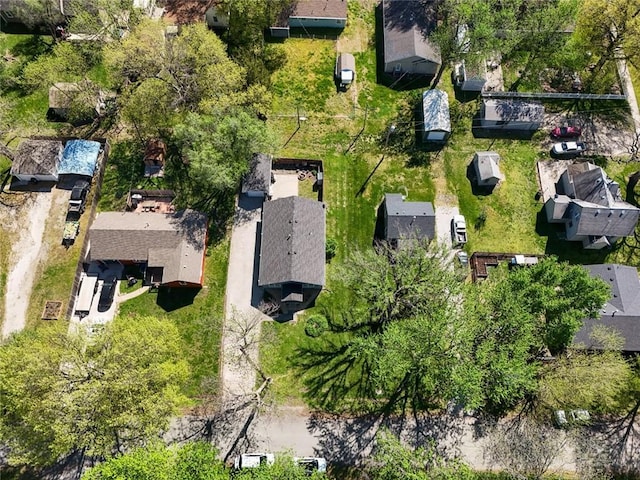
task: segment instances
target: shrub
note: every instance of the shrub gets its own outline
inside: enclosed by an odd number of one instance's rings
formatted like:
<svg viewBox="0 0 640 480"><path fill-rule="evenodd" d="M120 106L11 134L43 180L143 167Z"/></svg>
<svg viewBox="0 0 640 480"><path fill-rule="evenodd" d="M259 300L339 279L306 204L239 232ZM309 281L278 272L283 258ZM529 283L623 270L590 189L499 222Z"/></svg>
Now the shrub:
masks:
<svg viewBox="0 0 640 480"><path fill-rule="evenodd" d="M309 336L313 338L319 337L322 333L328 329L328 322L326 318L322 315L317 314L309 317L306 322L305 329L305 333Z"/></svg>
<svg viewBox="0 0 640 480"><path fill-rule="evenodd" d="M336 254L337 248L337 242L334 238L330 237L329 236L326 240L326 259L329 260L333 258Z"/></svg>

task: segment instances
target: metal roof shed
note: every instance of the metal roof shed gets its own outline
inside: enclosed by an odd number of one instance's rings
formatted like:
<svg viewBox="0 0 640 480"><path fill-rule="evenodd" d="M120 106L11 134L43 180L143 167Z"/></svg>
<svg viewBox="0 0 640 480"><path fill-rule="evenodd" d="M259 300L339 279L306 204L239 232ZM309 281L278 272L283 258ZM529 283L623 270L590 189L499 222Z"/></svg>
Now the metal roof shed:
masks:
<svg viewBox="0 0 640 480"><path fill-rule="evenodd" d="M423 110L423 133L422 140L426 142L445 143L451 133L451 125L448 98L447 93L441 90L433 89L424 92L422 104Z"/></svg>

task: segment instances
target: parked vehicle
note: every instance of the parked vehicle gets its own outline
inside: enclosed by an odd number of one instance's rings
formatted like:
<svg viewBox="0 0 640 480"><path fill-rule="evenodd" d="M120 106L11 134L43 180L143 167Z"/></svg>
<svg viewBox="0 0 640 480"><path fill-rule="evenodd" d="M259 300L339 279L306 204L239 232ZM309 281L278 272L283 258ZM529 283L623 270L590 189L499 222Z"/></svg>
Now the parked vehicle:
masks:
<svg viewBox="0 0 640 480"><path fill-rule="evenodd" d="M90 183L84 180L78 180L75 184L71 192L68 208L68 212L76 212L80 214L84 212L86 201L87 195L90 189Z"/></svg>
<svg viewBox="0 0 640 480"><path fill-rule="evenodd" d="M238 470L240 469L253 468L257 468L263 465L272 466L275 462L275 458L274 454L270 453L246 453L235 457L234 462L234 469Z"/></svg>
<svg viewBox="0 0 640 480"><path fill-rule="evenodd" d="M114 297L117 286L117 277L113 275L104 280L98 304L98 311L103 312L108 310L111 306L113 302Z"/></svg>
<svg viewBox="0 0 640 480"><path fill-rule="evenodd" d="M452 240L454 245L461 245L466 244L467 240L467 236L466 223L464 216L460 215L455 215L452 220L451 227Z"/></svg>
<svg viewBox="0 0 640 480"><path fill-rule="evenodd" d="M324 458L312 457L294 457L293 459L296 464L304 468L307 473L311 475L315 472L326 472L327 464L326 460Z"/></svg>
<svg viewBox="0 0 640 480"><path fill-rule="evenodd" d="M79 233L80 229L80 225L78 213L74 214L69 214L65 222L63 233L62 244L66 247L68 247L74 243L76 238Z"/></svg>
<svg viewBox="0 0 640 480"><path fill-rule="evenodd" d="M554 413L554 421L556 425L561 428L567 428L574 425L584 425L590 423L590 415L588 411L583 409L578 409L574 410L571 410L567 412L564 410L556 410Z"/></svg>
<svg viewBox="0 0 640 480"><path fill-rule="evenodd" d="M576 126L566 126L562 127L558 126L551 130L551 136L558 139L567 138L576 138L580 137L581 133L581 128Z"/></svg>
<svg viewBox="0 0 640 480"><path fill-rule="evenodd" d="M456 252L456 258L457 256L459 262L462 267L467 267L469 260L468 255L465 251L459 250L461 251Z"/></svg>
<svg viewBox="0 0 640 480"><path fill-rule="evenodd" d="M555 144L554 144L551 150L551 153L557 156L572 156L579 155L587 149L585 142L560 142Z"/></svg>
<svg viewBox="0 0 640 480"><path fill-rule="evenodd" d="M335 72L334 74L340 88L346 88L355 80L355 59L353 55L349 53L343 53L338 55L336 61Z"/></svg>

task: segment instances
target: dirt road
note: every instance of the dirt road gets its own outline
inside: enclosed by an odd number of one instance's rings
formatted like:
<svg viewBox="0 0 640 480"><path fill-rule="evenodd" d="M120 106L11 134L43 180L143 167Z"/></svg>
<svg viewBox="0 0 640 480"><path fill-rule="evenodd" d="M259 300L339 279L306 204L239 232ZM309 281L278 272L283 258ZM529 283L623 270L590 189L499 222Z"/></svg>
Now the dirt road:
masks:
<svg viewBox="0 0 640 480"><path fill-rule="evenodd" d="M26 315L37 269L38 261L40 257L46 223L54 196L53 192L38 192L25 213L24 225L28 225L28 228L21 228L12 248L11 263L7 277L7 282L5 302L5 316L2 331L2 338L6 338L12 333L23 329L26 322Z"/></svg>

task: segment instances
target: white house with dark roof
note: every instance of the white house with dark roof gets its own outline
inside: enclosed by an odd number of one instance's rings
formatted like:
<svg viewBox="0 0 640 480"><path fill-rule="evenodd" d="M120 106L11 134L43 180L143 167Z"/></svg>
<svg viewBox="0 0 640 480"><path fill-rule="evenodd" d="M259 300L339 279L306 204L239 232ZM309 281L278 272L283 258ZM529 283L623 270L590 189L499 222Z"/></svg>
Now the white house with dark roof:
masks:
<svg viewBox="0 0 640 480"><path fill-rule="evenodd" d="M615 264L597 264L584 266L593 277L600 278L611 287L611 296L608 302L602 308L598 319L588 318L583 320L583 324L574 339L574 343L590 348L599 349L603 346L594 344L590 336L594 327L600 325L616 330L624 340L623 351L630 353L640 353L640 281L636 267Z"/></svg>
<svg viewBox="0 0 640 480"><path fill-rule="evenodd" d="M117 261L124 264L139 264L145 271L145 283L173 287L201 287L203 283L205 248L207 232L207 219L204 214L191 210L185 210L170 214L123 212L105 212L98 214L89 230L89 261L94 262Z"/></svg>
<svg viewBox="0 0 640 480"><path fill-rule="evenodd" d="M434 89L423 92L422 106L423 120L423 127L422 142L444 144L451 134L451 124L448 97L447 93L441 90Z"/></svg>
<svg viewBox="0 0 640 480"><path fill-rule="evenodd" d="M565 224L566 241L581 241L584 248L599 249L612 245L620 238L633 235L640 215L640 209L622 200L619 184L608 177L602 168L587 162L573 163L563 172L557 185L555 194L547 200L544 207L548 223Z"/></svg>
<svg viewBox="0 0 640 480"><path fill-rule="evenodd" d="M473 165L476 176L477 185L481 187L492 187L496 185L501 181L504 180L504 176L499 169L500 157L498 153L493 151L481 151L475 153L473 159Z"/></svg>
<svg viewBox="0 0 640 480"><path fill-rule="evenodd" d="M399 246L403 240L407 240L426 239L430 240L435 238L435 212L433 206L430 202L407 202L401 194L386 193L384 198L382 212L384 216L384 239L393 246Z"/></svg>
<svg viewBox="0 0 640 480"><path fill-rule="evenodd" d="M385 73L401 75L406 73L418 75L435 76L441 64L441 58L439 48L428 39L428 35L435 28L435 23L427 17L424 5L414 0L383 0L382 5L384 68Z"/></svg>
<svg viewBox="0 0 640 480"><path fill-rule="evenodd" d="M59 175L59 167L63 151L63 142L56 140L49 140L27 139L20 143L14 155L14 160L10 172L16 179L26 182L41 181L49 181L54 182L58 181Z"/></svg>
<svg viewBox="0 0 640 480"><path fill-rule="evenodd" d="M260 255L258 281L258 286L263 287L280 305L284 313L302 309L311 304L325 285L326 240L326 208L324 203L303 197L293 196L264 202L262 213Z"/></svg>

